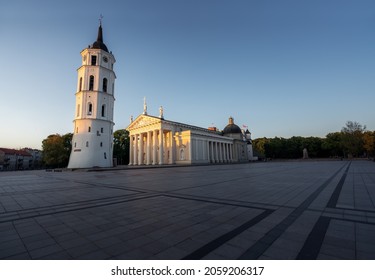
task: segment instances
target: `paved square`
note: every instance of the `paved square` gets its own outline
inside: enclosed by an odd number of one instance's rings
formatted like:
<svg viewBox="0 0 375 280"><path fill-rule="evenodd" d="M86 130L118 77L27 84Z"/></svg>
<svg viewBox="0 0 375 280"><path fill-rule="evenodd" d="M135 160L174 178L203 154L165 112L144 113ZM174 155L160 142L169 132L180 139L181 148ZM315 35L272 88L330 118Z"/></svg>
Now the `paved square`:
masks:
<svg viewBox="0 0 375 280"><path fill-rule="evenodd" d="M34 171L0 172L0 259L375 259L375 163L370 161L299 161L159 168L128 168L123 170L59 172Z"/></svg>

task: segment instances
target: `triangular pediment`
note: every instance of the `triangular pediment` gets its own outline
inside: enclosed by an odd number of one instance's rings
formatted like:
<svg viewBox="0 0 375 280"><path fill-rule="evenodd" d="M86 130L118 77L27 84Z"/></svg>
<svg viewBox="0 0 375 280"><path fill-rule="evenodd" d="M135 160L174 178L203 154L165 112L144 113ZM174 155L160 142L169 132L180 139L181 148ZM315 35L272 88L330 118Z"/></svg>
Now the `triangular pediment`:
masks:
<svg viewBox="0 0 375 280"><path fill-rule="evenodd" d="M159 118L152 116L144 115L140 115L125 129L129 131L144 127L156 124L161 123L162 120Z"/></svg>

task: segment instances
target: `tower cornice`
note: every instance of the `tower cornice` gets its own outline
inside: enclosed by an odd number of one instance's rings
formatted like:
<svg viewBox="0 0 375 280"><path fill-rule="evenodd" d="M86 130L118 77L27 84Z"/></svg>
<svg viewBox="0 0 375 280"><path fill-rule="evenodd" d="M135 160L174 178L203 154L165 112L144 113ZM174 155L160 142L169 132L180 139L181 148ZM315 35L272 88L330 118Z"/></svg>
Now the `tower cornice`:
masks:
<svg viewBox="0 0 375 280"><path fill-rule="evenodd" d="M97 68L104 69L111 72L115 75L115 79L116 77L114 70L103 66L101 65L82 65L78 68L77 69L78 72L81 68L91 68L95 69Z"/></svg>

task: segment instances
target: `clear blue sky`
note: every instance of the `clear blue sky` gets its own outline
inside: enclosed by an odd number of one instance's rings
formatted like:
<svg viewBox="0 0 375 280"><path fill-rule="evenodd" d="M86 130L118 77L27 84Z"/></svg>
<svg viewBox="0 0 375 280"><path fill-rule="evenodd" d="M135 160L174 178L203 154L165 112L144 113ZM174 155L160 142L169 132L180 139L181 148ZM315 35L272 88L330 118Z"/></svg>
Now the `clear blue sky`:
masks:
<svg viewBox="0 0 375 280"><path fill-rule="evenodd" d="M115 129L126 128L130 115L137 116L142 113L143 97L147 98L149 115L157 115L159 106L163 105L165 118L202 127L215 126L223 130L231 115L239 126L248 125L254 138L265 137L317 136L323 137L330 132L340 131L348 120L360 122L370 130L375 130L375 1L371 0L202 0L179 0L71 1L13 0L0 2L0 51L2 55L0 71L1 86L0 91L0 147L41 147L41 141L50 134L72 132L77 80L76 70L81 64L80 51L96 40L99 14L103 14L104 41L116 58L115 70L117 77L115 88Z"/></svg>

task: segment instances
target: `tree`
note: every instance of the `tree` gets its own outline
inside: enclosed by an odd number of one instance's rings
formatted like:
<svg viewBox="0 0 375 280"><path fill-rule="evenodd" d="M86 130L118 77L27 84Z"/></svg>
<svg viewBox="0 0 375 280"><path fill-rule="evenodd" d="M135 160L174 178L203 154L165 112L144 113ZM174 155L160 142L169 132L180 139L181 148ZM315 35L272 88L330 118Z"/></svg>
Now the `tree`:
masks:
<svg viewBox="0 0 375 280"><path fill-rule="evenodd" d="M46 166L52 168L61 167L65 167L68 165L71 148L72 135L73 134L69 133L64 135L56 134L50 135L42 141L43 157L43 161Z"/></svg>
<svg viewBox="0 0 375 280"><path fill-rule="evenodd" d="M260 157L264 157L265 155L265 144L269 142L269 141L270 140L265 137L261 138L259 138L252 141L252 145L254 150L259 156Z"/></svg>
<svg viewBox="0 0 375 280"><path fill-rule="evenodd" d="M286 139L276 137L272 139L269 139L270 141L266 143L265 142L264 148L265 152L265 156L268 158L288 158L286 149L287 147L286 143Z"/></svg>
<svg viewBox="0 0 375 280"><path fill-rule="evenodd" d="M113 157L118 159L117 160L118 164L125 165L129 163L129 148L130 146L129 133L126 129L121 129L114 132L114 138L113 140L114 144Z"/></svg>
<svg viewBox="0 0 375 280"><path fill-rule="evenodd" d="M342 135L342 144L346 153L347 153L348 157L357 156L359 156L363 151L363 134L366 129L366 126L363 126L357 122L349 121L348 120L345 127L343 127L341 131Z"/></svg>
<svg viewBox="0 0 375 280"><path fill-rule="evenodd" d="M375 131L371 132L372 131L365 131L363 135L363 147L366 152L368 157L373 156L375 155Z"/></svg>
<svg viewBox="0 0 375 280"><path fill-rule="evenodd" d="M301 138L301 144L298 150L298 157L302 157L303 155L303 149L307 148L308 155L309 157L314 158L318 158L327 157L328 155L327 153L322 147L324 140L323 138L318 137L314 137L310 136L312 137Z"/></svg>
<svg viewBox="0 0 375 280"><path fill-rule="evenodd" d="M344 155L343 147L342 142L342 133L340 132L333 132L335 133L331 133L327 134L325 140L324 138L321 145L323 152L332 157L343 157Z"/></svg>

